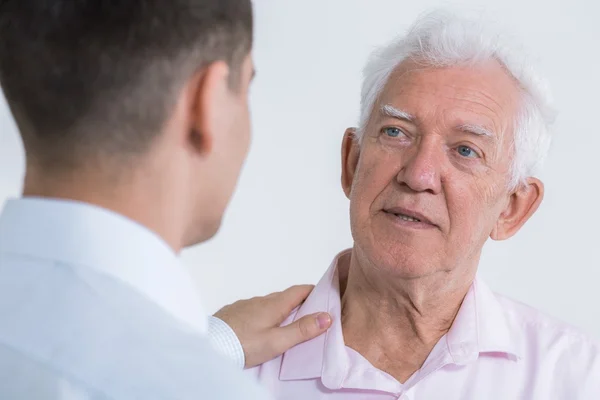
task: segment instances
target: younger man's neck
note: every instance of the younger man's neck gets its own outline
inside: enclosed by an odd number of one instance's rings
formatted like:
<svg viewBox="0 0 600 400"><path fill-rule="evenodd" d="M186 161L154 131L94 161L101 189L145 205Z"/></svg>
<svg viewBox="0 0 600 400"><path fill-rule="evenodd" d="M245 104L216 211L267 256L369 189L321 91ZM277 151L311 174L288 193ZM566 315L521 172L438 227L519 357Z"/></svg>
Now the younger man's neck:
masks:
<svg viewBox="0 0 600 400"><path fill-rule="evenodd" d="M96 171L63 171L55 173L41 172L37 169L27 168L23 190L23 196L71 200L91 204L120 214L140 224L159 235L176 253L180 252L183 246L182 240L183 228L178 224L177 205L167 204L170 198L168 190L148 177L132 171L123 171L119 174L109 174Z"/></svg>

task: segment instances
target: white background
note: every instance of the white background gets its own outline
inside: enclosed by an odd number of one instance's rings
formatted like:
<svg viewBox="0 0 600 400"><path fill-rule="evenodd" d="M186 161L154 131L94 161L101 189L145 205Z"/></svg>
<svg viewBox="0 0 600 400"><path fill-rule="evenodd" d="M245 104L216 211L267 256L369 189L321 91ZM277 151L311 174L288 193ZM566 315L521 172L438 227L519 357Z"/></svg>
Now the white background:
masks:
<svg viewBox="0 0 600 400"><path fill-rule="evenodd" d="M491 243L485 248L480 270L483 276L494 289L541 309L600 338L600 185L598 155L600 144L600 22L600 3L594 0L510 0L447 2L428 0L256 0L255 5L256 22L255 59L258 75L252 90L254 140L244 173L220 234L209 243L184 252L184 260L193 272L210 312L236 299L279 290L295 283L316 283L336 253L352 244L348 221L348 203L339 187L340 144L344 128L357 124L361 70L369 51L404 31L420 13L436 6L460 5L489 12L522 39L526 46L536 54L552 86L560 116L557 122L555 140L542 178L546 184L546 197L540 210L515 238L507 242ZM0 205L6 197L19 195L24 163L20 140L4 100L0 96Z"/></svg>

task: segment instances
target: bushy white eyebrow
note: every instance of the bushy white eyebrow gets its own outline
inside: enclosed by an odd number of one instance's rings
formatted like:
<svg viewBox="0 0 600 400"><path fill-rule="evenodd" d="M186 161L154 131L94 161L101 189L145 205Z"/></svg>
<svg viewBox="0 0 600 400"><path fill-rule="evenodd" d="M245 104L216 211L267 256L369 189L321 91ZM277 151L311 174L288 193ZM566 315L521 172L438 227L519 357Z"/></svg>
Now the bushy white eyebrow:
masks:
<svg viewBox="0 0 600 400"><path fill-rule="evenodd" d="M398 109L390 105L384 105L381 109L382 114L389 117L405 120L410 122L414 122L415 118L413 115L407 112Z"/></svg>
<svg viewBox="0 0 600 400"><path fill-rule="evenodd" d="M466 133L474 134L474 135L487 137L491 138L495 138L496 136L491 131L484 127L479 125L467 124L463 124L458 127L458 129Z"/></svg>

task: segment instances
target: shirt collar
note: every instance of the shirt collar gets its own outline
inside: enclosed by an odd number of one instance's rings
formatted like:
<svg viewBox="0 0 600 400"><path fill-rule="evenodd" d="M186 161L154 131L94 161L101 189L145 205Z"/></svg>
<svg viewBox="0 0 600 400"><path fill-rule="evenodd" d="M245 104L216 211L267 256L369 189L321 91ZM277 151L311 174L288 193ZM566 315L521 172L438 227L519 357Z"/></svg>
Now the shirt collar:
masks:
<svg viewBox="0 0 600 400"><path fill-rule="evenodd" d="M475 359L481 354L490 353L503 353L517 359L521 357L517 347L510 322L496 296L482 279L476 278L470 288L449 331L446 336L448 350L456 364L465 364Z"/></svg>
<svg viewBox="0 0 600 400"><path fill-rule="evenodd" d="M283 355L280 373L280 380L295 380L320 378L325 387L334 390L342 388L352 368L350 355L344 343L341 322L341 304L339 284L338 265L341 261L346 262L351 250L345 250L336 256L331 265L308 298L290 320L294 321L308 315L326 310L332 317L332 326L326 333L310 341L300 344L289 350ZM509 321L495 295L481 280L476 279L468 291L455 320L447 335L442 338L422 368L422 373L427 373L426 370L439 368L439 363L451 362L457 364L466 364L477 359L481 355L487 353L500 353L515 359L519 358ZM444 356L435 353L442 352Z"/></svg>
<svg viewBox="0 0 600 400"><path fill-rule="evenodd" d="M0 253L21 255L59 262L83 268L90 268L125 282L196 331L205 332L207 328L206 315L191 278L172 249L157 235L139 224L111 211L84 203L56 199L24 198L8 201L0 215Z"/></svg>
<svg viewBox="0 0 600 400"><path fill-rule="evenodd" d="M300 344L288 350L283 356L280 374L280 379L285 380L308 379L321 377L323 372L332 368L332 363L335 371L335 365L347 365L348 357L345 349L341 324L341 306L339 282L337 267L338 262L342 256L350 252L346 251L337 255L331 265L309 296L298 310L292 321L294 321L312 313L326 311L331 315L332 325L326 333L306 342ZM344 375L343 367L339 374L333 375Z"/></svg>

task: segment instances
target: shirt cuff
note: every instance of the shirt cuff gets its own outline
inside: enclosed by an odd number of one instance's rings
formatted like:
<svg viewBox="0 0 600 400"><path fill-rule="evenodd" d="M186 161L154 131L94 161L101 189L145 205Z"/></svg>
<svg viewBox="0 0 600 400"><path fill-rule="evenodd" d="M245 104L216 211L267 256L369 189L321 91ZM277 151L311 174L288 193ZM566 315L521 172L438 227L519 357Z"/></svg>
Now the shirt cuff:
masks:
<svg viewBox="0 0 600 400"><path fill-rule="evenodd" d="M235 333L229 325L217 317L209 316L208 327L208 337L213 348L226 357L233 361L238 368L243 369L245 366L245 355L240 341Z"/></svg>

